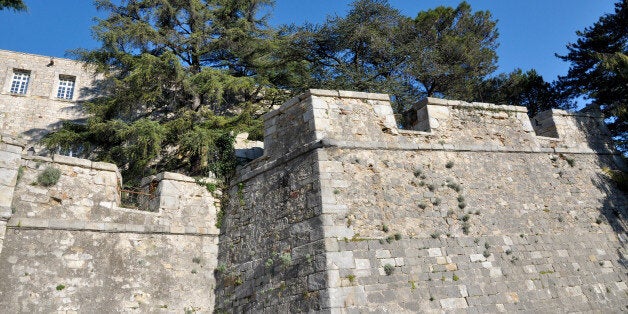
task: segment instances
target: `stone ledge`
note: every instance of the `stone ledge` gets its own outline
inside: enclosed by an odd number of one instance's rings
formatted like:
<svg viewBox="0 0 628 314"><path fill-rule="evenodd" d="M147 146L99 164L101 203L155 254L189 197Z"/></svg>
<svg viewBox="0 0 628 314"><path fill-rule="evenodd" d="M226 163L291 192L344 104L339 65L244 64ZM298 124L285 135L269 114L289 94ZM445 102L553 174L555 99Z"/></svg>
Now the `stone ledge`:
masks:
<svg viewBox="0 0 628 314"><path fill-rule="evenodd" d="M105 232L103 233L123 233L156 234L187 235L207 236L205 235L215 236L219 236L219 230L215 230L205 227L198 227L188 226L184 228L178 226L168 225L153 225L129 224L106 222L100 222L96 223L77 220L45 219L20 217L14 217L7 222L7 228L18 230L53 230L76 231Z"/></svg>
<svg viewBox="0 0 628 314"><path fill-rule="evenodd" d="M262 118L265 121L274 117L286 111L293 106L312 96L329 97L335 97L359 99L364 99L386 101L390 101L390 96L387 94L359 92L340 90L309 89L309 90L288 100L277 109L269 112L263 115Z"/></svg>
<svg viewBox="0 0 628 314"><path fill-rule="evenodd" d="M0 133L0 142L15 146L20 146L18 147L24 148L25 147L25 143L8 134Z"/></svg>
<svg viewBox="0 0 628 314"><path fill-rule="evenodd" d="M474 102L470 103L462 101L456 100L450 100L430 97L426 97L421 100L417 103L417 108L426 105L438 106L459 107L465 107L469 109L487 110L504 111L517 112L526 113L528 112L527 108L522 106L506 105L500 105L489 103Z"/></svg>
<svg viewBox="0 0 628 314"><path fill-rule="evenodd" d="M330 139L322 139L322 147L333 147L343 149L387 150L421 150L444 151L477 152L523 153L560 153L583 154L616 155L621 154L613 151L596 151L590 148L567 148L559 147L555 148L547 147L527 147L523 148L513 147L504 147L493 145L478 145L456 144L427 144L405 143L373 142L339 141Z"/></svg>

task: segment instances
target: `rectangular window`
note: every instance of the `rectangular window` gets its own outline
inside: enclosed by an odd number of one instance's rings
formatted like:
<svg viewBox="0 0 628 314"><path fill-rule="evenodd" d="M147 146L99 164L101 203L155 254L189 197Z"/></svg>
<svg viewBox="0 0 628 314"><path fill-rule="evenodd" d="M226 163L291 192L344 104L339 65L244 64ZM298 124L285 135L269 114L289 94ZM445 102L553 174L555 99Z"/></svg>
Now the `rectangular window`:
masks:
<svg viewBox="0 0 628 314"><path fill-rule="evenodd" d="M14 94L26 94L26 93L28 86L30 76L30 72L29 71L19 70L14 70L11 86L10 92Z"/></svg>
<svg viewBox="0 0 628 314"><path fill-rule="evenodd" d="M71 100L73 96L73 94L75 83L75 77L69 76L59 76L59 84L57 94L57 98Z"/></svg>

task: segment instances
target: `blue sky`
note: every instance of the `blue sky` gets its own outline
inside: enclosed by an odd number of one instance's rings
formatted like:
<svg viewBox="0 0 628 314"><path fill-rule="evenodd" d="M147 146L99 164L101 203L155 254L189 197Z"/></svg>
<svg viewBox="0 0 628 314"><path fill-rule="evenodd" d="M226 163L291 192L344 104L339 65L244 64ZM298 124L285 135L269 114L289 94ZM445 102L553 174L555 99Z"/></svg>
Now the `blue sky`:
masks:
<svg viewBox="0 0 628 314"><path fill-rule="evenodd" d="M489 10L498 21L500 47L498 48L499 64L498 72L509 72L518 67L524 70L535 69L548 81L555 79L557 75L565 75L569 65L555 57L554 53L564 54L566 44L577 39L575 32L593 24L603 14L613 12L615 1L609 0L469 0L473 10ZM97 12L90 0L24 0L30 10L24 14L5 10L0 12L0 49L19 51L59 57L65 56L65 51L77 48L94 48L99 44L91 38L91 27L94 23L92 18L103 12ZM328 15L345 15L352 1L348 0L277 0L270 19L271 24L301 24L305 22L318 23L323 22ZM460 1L446 0L389 0L391 5L406 15L413 17L420 11L443 5L456 7Z"/></svg>

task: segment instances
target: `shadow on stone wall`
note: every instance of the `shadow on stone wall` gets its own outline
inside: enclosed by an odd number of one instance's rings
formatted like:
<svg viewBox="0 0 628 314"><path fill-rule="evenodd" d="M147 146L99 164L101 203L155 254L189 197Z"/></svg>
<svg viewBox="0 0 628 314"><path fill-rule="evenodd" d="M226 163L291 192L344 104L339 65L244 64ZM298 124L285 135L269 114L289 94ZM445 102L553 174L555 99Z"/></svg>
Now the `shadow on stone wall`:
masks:
<svg viewBox="0 0 628 314"><path fill-rule="evenodd" d="M603 170L604 174L598 172L596 177L591 178L591 183L606 195L600 210L600 215L595 223L608 223L616 234L619 240L622 244L622 248L618 248L619 264L628 268L626 245L628 241L628 236L626 236L628 229L628 191L610 176L612 172L625 176L628 166L624 157L618 152L612 148L607 148L612 145L610 138L610 133L601 119L594 119L582 117L575 117L576 124L583 132L590 147L598 153L596 157L598 166ZM605 142L599 139L610 139Z"/></svg>

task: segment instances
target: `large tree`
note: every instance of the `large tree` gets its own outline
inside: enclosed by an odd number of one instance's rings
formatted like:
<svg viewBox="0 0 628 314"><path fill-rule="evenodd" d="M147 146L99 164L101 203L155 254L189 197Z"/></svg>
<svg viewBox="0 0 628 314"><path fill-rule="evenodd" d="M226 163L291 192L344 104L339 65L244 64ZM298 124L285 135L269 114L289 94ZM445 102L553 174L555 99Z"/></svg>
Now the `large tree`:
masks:
<svg viewBox="0 0 628 314"><path fill-rule="evenodd" d="M314 86L389 93L394 96L396 109L400 110L421 96L440 96L465 99L470 99L474 89L478 87L483 77L495 70L497 38L496 24L488 11L473 12L467 2L462 2L457 8L441 7L421 12L413 19L403 15L385 0L359 0L354 2L347 16L329 18L323 25L302 27L296 36L295 45L309 63Z"/></svg>
<svg viewBox="0 0 628 314"><path fill-rule="evenodd" d="M609 120L609 127L618 141L619 147L622 151L628 151L628 11L628 0L621 0L615 4L615 13L603 15L594 25L577 32L578 40L567 45L568 53L558 57L570 63L570 68L566 76L560 78L561 86L574 97L583 96L593 101L592 106L599 107Z"/></svg>
<svg viewBox="0 0 628 314"><path fill-rule="evenodd" d="M93 50L79 50L75 53L105 77L93 91L96 97L85 104L91 115L86 124L68 124L59 132L53 134L45 139L49 147L81 147L85 156L117 163L121 168L126 179L132 182L155 171L180 169L191 174L206 174L209 170L223 175L234 165L230 150L233 132L251 130L259 134L260 121L254 118L261 112L259 108L280 102L287 94L277 88L277 78L283 75L278 59L273 52L277 50L276 34L259 16L260 8L270 4L270 0L127 0L118 3L108 0L96 0L97 9L109 12L108 18L100 19L94 29L95 36L102 44L100 48Z"/></svg>
<svg viewBox="0 0 628 314"><path fill-rule="evenodd" d="M534 116L541 111L547 110L552 108L569 109L573 108L573 102L569 100L569 97L563 93L556 87L556 83L547 82L534 69L524 72L520 69L516 69L510 73L506 74L503 73L493 77L483 80L473 92L473 97L471 100L483 102L523 106L527 107L529 116Z"/></svg>
<svg viewBox="0 0 628 314"><path fill-rule="evenodd" d="M498 33L496 27L496 21L492 20L490 12L486 11L472 12L470 5L463 1L456 8L440 6L434 9L418 13L413 24L413 39L410 60L407 70L407 77L416 83L422 92L428 96L436 95L460 99L469 99L484 77L493 72L496 68L497 57L496 53Z"/></svg>
<svg viewBox="0 0 628 314"><path fill-rule="evenodd" d="M399 11L391 7L386 0L358 0L353 3L349 12L345 17L334 16L329 18L321 25L308 25L301 27L294 36L292 47L300 57L309 62L311 79L310 84L318 87L338 89L347 89L363 91L390 92L394 90L400 76L407 53L406 49L408 41L403 31L407 18L401 15Z"/></svg>

